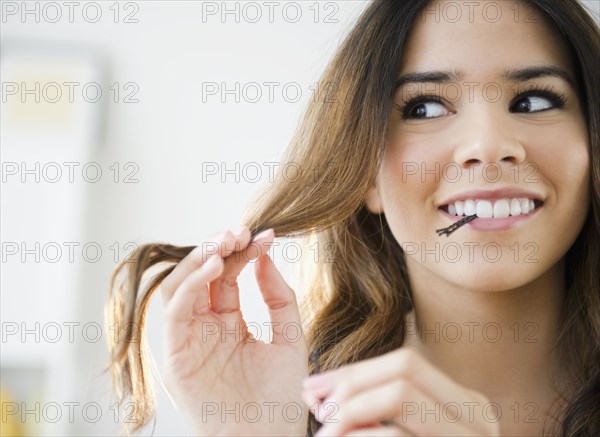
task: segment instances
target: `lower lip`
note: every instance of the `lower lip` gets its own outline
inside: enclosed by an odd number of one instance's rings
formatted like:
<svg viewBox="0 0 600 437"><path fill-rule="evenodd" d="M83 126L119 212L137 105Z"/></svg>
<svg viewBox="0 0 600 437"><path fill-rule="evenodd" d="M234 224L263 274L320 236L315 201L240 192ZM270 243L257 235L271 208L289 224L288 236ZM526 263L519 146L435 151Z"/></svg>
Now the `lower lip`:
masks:
<svg viewBox="0 0 600 437"><path fill-rule="evenodd" d="M542 206L538 206L537 208L524 215L512 216L504 218L481 218L477 217L463 226L479 231L502 231L511 229L517 226L531 218L540 210ZM451 215L447 212L443 210L439 210L454 222L459 221L461 217Z"/></svg>

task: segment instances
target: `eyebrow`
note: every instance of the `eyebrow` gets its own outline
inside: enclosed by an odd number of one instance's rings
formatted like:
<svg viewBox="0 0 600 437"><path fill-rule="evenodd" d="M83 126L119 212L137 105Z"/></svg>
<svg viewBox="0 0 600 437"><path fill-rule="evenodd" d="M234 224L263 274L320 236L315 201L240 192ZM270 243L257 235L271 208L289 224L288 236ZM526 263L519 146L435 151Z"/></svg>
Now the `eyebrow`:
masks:
<svg viewBox="0 0 600 437"><path fill-rule="evenodd" d="M510 81L520 82L524 82L528 80L543 77L556 77L563 80L569 84L572 88L577 89L575 82L569 74L563 69L553 66L538 66L515 70L509 70L505 71L502 77Z"/></svg>
<svg viewBox="0 0 600 437"><path fill-rule="evenodd" d="M435 83L443 83L458 82L463 76L463 74L458 72L444 71L429 71L425 72L417 72L404 74L397 78L396 83L396 89L408 83L424 83L428 82Z"/></svg>
<svg viewBox="0 0 600 437"><path fill-rule="evenodd" d="M573 89L577 89L575 82L565 70L554 66L538 66L534 67L530 67L514 70L506 70L501 77L506 80L514 82L524 82L532 79L544 77L556 77L563 80L569 84ZM408 83L446 83L457 82L465 76L462 72L452 71L429 71L425 72L405 73L396 79L396 89Z"/></svg>

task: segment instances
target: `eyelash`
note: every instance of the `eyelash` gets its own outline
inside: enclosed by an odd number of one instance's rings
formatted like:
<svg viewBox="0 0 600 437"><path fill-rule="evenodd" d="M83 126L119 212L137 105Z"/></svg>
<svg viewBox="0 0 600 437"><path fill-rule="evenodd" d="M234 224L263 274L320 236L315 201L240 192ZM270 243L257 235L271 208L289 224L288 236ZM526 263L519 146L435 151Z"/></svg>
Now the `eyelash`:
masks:
<svg viewBox="0 0 600 437"><path fill-rule="evenodd" d="M550 101L555 107L530 113L534 113L543 112L552 109L563 109L567 101L567 97L562 93L556 91L554 86L547 85L545 86L536 86L521 93L512 100L510 105L511 107L520 100L528 97L535 96L544 98ZM411 119L409 114L414 107L419 104L430 103L436 103L443 104L443 99L435 95L420 94L415 96L403 105L401 105L394 103L394 105L402 114L402 118L406 120ZM413 118L420 120L432 119L437 117L430 117L428 118Z"/></svg>

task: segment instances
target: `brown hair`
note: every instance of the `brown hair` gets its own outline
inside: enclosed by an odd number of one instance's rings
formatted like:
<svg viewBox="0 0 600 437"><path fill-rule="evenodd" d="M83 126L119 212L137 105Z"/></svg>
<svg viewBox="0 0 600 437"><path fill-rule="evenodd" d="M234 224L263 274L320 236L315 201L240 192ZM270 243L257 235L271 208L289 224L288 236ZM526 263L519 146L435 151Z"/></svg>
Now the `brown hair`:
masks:
<svg viewBox="0 0 600 437"><path fill-rule="evenodd" d="M293 162L300 170L293 179L280 175L250 205L243 218L253 234L272 227L277 236L310 236L317 239L319 246L332 248L336 262L317 262L302 309L310 323L308 334L309 347L315 360L309 365L312 373L317 365L322 371L382 354L402 346L405 339L405 317L413 306L403 251L392 234L383 215L370 214L364 203L368 189L374 183L383 154L398 65L411 27L430 0L406 0L402 1L374 1L365 10L321 78L321 83L333 85L335 102L331 102L330 86L321 87L320 95L311 103L284 157L283 162ZM562 359L572 369L570 385L576 388L562 417L562 436L600 435L600 270L600 59L600 36L598 26L577 0L527 0L546 15L560 32L575 56L582 103L589 133L591 164L591 208L583 229L566 256L567 288L559 347ZM144 320L149 299L160 283L193 248L148 243L117 268L112 277L107 315L110 326L116 322L125 327L124 338L110 343L111 361L110 368L117 393L121 399L129 396L138 403L141 420L133 425L133 432L142 428L154 415L153 397L149 384L143 334ZM172 263L150 279L147 287L140 287L144 271L161 263ZM311 430L319 425L311 418Z"/></svg>

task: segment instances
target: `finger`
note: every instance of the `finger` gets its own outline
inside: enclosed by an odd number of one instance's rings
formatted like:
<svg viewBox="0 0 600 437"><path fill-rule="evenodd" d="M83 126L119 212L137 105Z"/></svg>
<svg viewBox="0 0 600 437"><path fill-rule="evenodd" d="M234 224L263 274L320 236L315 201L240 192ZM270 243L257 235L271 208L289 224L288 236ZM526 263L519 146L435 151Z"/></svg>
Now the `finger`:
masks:
<svg viewBox="0 0 600 437"><path fill-rule="evenodd" d="M338 386L343 386L343 397L350 397L359 392L397 378L401 378L412 383L433 398L445 402L462 402L483 401L484 399L481 395L467 389L454 381L411 348L403 347L387 354L310 377L304 383L304 388L313 392L315 396L321 398L330 396Z"/></svg>
<svg viewBox="0 0 600 437"><path fill-rule="evenodd" d="M162 282L160 287L164 305L172 298L175 291L188 275L202 266L212 254L217 254L222 257L226 257L235 250L239 250L247 246L250 240L250 230L245 226L235 232L227 230L204 242L189 253Z"/></svg>
<svg viewBox="0 0 600 437"><path fill-rule="evenodd" d="M337 419L334 423L328 423L328 427L332 433L341 435L348 431L358 427L385 420L391 417L397 425L416 435L443 435L451 431L453 435L469 435L462 425L457 422L456 409L442 407L439 402L435 401L412 384L402 380L396 380L373 388L343 401L334 398L335 394L325 401L338 404ZM326 416L323 421L329 421Z"/></svg>
<svg viewBox="0 0 600 437"><path fill-rule="evenodd" d="M205 314L209 311L208 293L207 283L216 278L222 273L223 267L223 262L220 256L215 254L210 257L201 267L187 276L177 289L169 302L164 307L167 321L173 323L185 323L187 327L194 314L200 315Z"/></svg>
<svg viewBox="0 0 600 437"><path fill-rule="evenodd" d="M294 343L298 343L303 336L299 311L295 292L291 289L282 276L269 256L266 253L258 259L255 266L255 273L260 290L264 301L267 305L272 325L272 340L274 344Z"/></svg>
<svg viewBox="0 0 600 437"><path fill-rule="evenodd" d="M189 340L189 331L195 317L200 317L209 313L208 290L207 284L210 280L219 276L223 268L222 259L217 255L213 255L197 270L188 275L176 291L173 297L164 307L165 319L165 336L166 342L165 351L168 355L184 348ZM200 320L198 325L204 329L209 327L205 324L209 319ZM215 330L211 330L212 335Z"/></svg>
<svg viewBox="0 0 600 437"><path fill-rule="evenodd" d="M236 312L240 310L240 303L239 290L237 279L239 275L249 261L258 257L267 252L274 239L274 233L271 228L255 236L255 238L245 247L241 250L233 254L224 260L224 268L222 274L210 283L210 306L212 311L219 314L226 314Z"/></svg>

